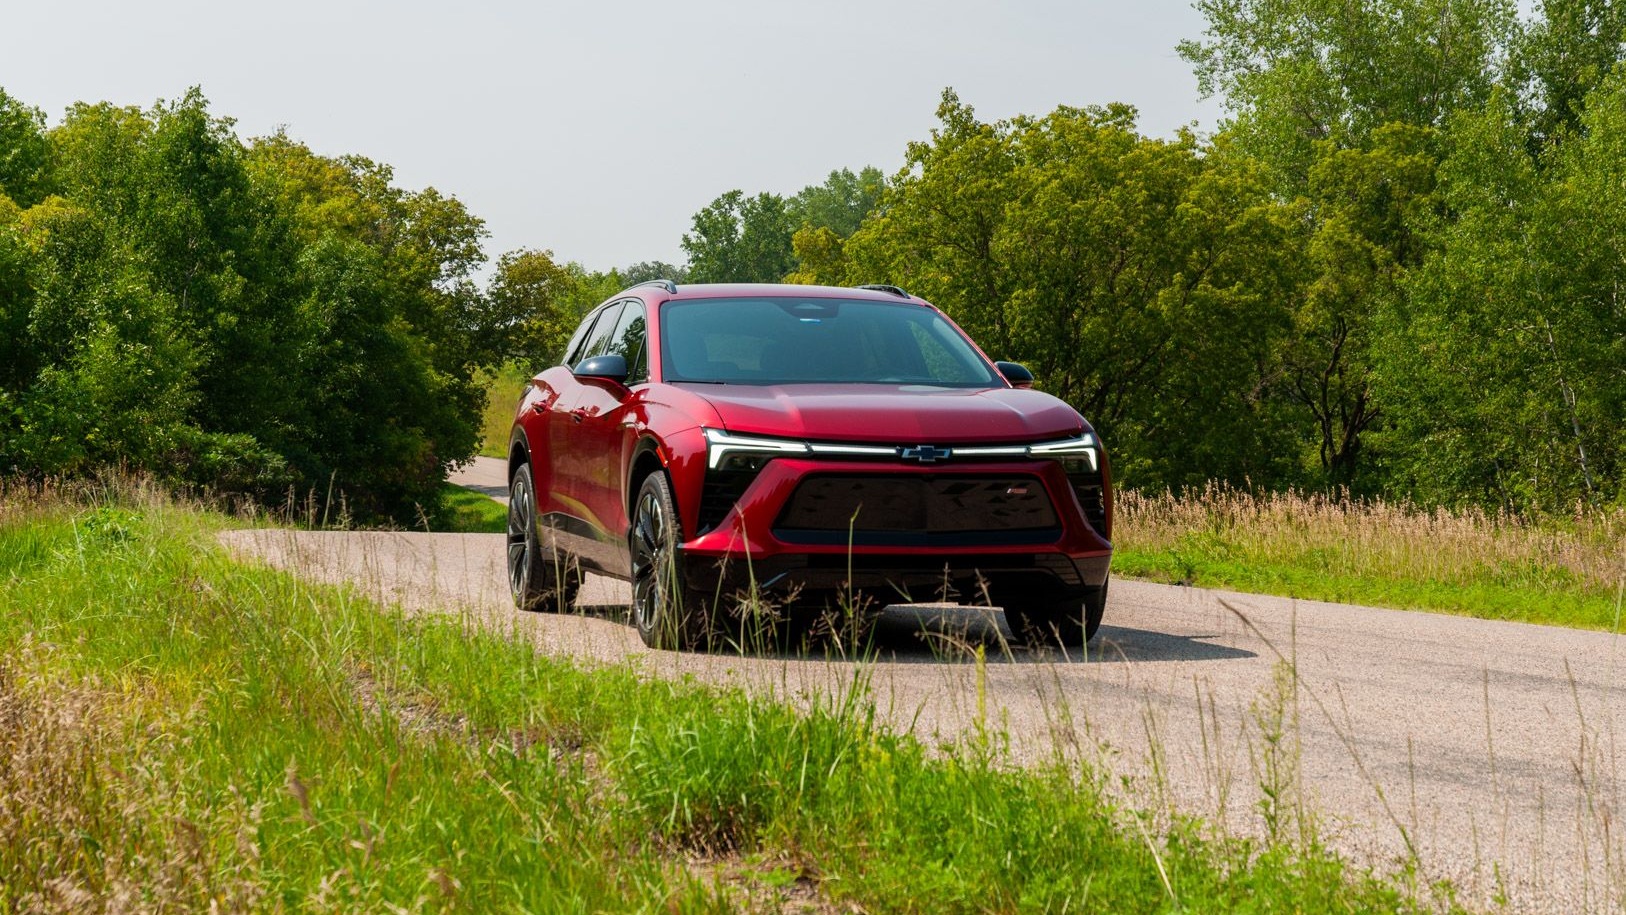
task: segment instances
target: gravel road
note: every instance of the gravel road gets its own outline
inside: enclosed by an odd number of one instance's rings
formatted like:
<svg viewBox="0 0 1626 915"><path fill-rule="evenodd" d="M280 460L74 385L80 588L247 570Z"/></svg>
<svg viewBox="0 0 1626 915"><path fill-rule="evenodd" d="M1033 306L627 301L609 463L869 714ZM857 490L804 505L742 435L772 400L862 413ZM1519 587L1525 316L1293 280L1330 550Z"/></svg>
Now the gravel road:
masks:
<svg viewBox="0 0 1626 915"><path fill-rule="evenodd" d="M1029 763L1062 755L1107 767L1129 799L1153 811L1195 814L1242 834L1268 832L1259 804L1273 733L1280 733L1275 759L1285 764L1287 809L1278 827L1292 836L1307 828L1353 860L1389 872L1414 861L1425 880L1450 878L1476 906L1504 897L1511 911L1622 912L1626 870L1619 736L1626 714L1620 683L1621 640L1606 634L1115 580L1103 628L1086 657L1008 647L1003 615L984 607L889 607L877 629L878 657L862 666L821 657L651 652L625 623L628 589L612 579L591 578L571 615L518 615L507 597L500 535L245 531L224 536L231 550L317 579L346 582L415 611L461 613L520 633L546 652L775 693L797 703L828 701L867 674L873 698L885 719L933 744L959 741L976 728L979 690L973 648L984 648L983 715L1010 735L1012 760ZM460 483L501 491L501 462L483 462L461 474Z"/></svg>

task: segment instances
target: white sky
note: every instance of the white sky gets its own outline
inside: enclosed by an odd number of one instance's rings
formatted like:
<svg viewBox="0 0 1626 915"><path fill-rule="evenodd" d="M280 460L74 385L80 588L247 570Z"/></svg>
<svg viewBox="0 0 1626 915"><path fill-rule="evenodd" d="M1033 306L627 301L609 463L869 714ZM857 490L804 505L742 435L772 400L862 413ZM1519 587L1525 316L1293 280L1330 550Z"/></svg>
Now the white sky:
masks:
<svg viewBox="0 0 1626 915"><path fill-rule="evenodd" d="M1142 132L1165 137L1189 122L1211 131L1221 112L1217 101L1199 102L1191 70L1173 51L1178 39L1200 36L1204 22L1186 0L1024 0L1013 2L855 0L809 3L691 0L685 3L362 2L294 0L255 4L194 0L51 0L7 6L0 86L56 123L75 100L147 105L201 85L214 113L235 118L243 137L263 135L281 126L322 154L358 153L395 166L398 185L454 194L488 223L487 254L531 246L600 270L653 258L681 264L680 238L695 211L729 188L790 194L841 167L878 166L889 174L901 166L906 142L928 137L941 88L952 85L985 121L1057 107L1125 101L1139 107Z"/></svg>

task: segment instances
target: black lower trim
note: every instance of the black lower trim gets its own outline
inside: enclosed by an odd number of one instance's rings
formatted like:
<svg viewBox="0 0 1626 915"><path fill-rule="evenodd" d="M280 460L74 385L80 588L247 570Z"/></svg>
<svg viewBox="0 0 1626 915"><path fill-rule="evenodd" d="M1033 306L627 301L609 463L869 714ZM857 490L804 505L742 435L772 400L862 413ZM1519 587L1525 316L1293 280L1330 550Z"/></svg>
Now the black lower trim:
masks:
<svg viewBox="0 0 1626 915"><path fill-rule="evenodd" d="M861 589L917 601L941 600L945 595L973 601L982 586L999 587L1012 585L1080 596L1107 580L1110 555L1075 560L1059 553L991 554L966 553L943 555L834 554L791 554L748 563L741 560L721 562L711 557L682 557L690 586L730 593L756 587L771 592Z"/></svg>
<svg viewBox="0 0 1626 915"><path fill-rule="evenodd" d="M945 548L993 545L1006 546L1037 546L1055 543L1061 536L1061 528L1005 531L869 531L817 530L774 528L773 535L784 543L811 545L842 545L892 547L928 547Z"/></svg>
<svg viewBox="0 0 1626 915"><path fill-rule="evenodd" d="M605 539L590 523L570 515L555 512L542 515L538 520L539 532L548 542L549 546L575 557L578 563L583 567L624 580L629 578L630 554L625 541L617 542Z"/></svg>

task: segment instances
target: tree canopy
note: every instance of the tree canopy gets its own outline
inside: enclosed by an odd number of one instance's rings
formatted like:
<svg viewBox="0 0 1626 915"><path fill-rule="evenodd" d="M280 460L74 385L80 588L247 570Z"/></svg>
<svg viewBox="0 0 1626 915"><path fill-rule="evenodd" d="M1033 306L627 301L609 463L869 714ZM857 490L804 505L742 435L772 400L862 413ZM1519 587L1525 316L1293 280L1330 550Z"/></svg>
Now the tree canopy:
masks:
<svg viewBox="0 0 1626 915"><path fill-rule="evenodd" d="M278 501L292 491L342 494L354 515L411 518L418 504L430 504L448 466L473 452L481 392L472 373L492 357L475 344L490 317L472 280L485 230L479 218L432 189L410 193L394 186L389 168L358 157L329 159L282 135L244 143L195 89L180 100L145 110L100 104L74 106L60 125L44 131L38 117L5 100L0 130L22 132L21 146L0 157L10 205L0 209L0 320L8 329L0 387L0 468L12 473L70 474L109 464L147 468L179 480L244 491ZM28 152L38 137L45 154Z"/></svg>

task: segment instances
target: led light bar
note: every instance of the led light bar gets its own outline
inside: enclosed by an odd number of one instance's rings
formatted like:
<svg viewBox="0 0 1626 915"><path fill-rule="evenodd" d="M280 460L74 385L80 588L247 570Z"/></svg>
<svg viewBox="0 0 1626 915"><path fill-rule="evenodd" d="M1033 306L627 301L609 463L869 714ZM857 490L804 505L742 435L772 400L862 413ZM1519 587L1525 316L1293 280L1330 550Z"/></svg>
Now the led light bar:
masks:
<svg viewBox="0 0 1626 915"><path fill-rule="evenodd" d="M815 444L809 446L814 454L820 454L891 456L896 456L899 450L895 447L879 446L832 444Z"/></svg>
<svg viewBox="0 0 1626 915"><path fill-rule="evenodd" d="M729 453L747 453L781 455L805 455L811 453L810 447L804 442L734 435L722 430L707 428L704 432L708 445L708 468L717 469Z"/></svg>
<svg viewBox="0 0 1626 915"><path fill-rule="evenodd" d="M899 447L852 444L812 443L792 440L736 435L719 429L706 428L704 432L708 445L708 468L717 469L729 454L740 453L771 455L846 455L884 457L899 457L901 452ZM1099 469L1098 443L1093 433L1085 433L1077 437L1038 444L959 447L944 451L943 457L1017 457L1052 458L1081 457L1088 459L1092 470Z"/></svg>
<svg viewBox="0 0 1626 915"><path fill-rule="evenodd" d="M1093 433L1085 433L1075 438L1027 446L1027 455L1034 457L1053 458L1075 456L1088 457L1092 470L1099 470L1098 443Z"/></svg>

